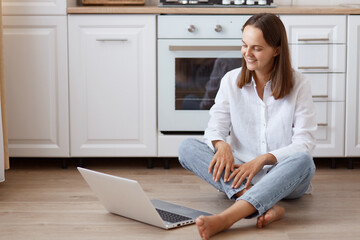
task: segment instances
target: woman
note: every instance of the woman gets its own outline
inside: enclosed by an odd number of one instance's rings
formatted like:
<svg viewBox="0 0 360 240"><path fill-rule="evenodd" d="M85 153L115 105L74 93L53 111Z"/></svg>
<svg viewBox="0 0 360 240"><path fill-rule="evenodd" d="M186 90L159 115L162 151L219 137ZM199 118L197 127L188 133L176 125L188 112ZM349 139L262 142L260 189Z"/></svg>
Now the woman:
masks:
<svg viewBox="0 0 360 240"><path fill-rule="evenodd" d="M290 199L299 198L311 188L310 182L315 172L315 166L310 154L315 146L313 134L317 127L311 93L310 83L302 78L301 74L292 70L290 62L289 52L285 28L280 19L272 14L258 14L251 17L243 26L242 67L228 72L223 78L213 106L210 110L210 119L204 137L204 142L193 139L183 141L179 149L179 160L183 167L193 172L211 184L219 190L225 192L230 199L236 200L234 204L223 212L219 214L206 217L201 215L196 221L200 236L204 239L209 239L212 235L230 228L235 222L244 218L257 216L257 227L261 228L283 217L286 210L276 203L282 199Z"/></svg>

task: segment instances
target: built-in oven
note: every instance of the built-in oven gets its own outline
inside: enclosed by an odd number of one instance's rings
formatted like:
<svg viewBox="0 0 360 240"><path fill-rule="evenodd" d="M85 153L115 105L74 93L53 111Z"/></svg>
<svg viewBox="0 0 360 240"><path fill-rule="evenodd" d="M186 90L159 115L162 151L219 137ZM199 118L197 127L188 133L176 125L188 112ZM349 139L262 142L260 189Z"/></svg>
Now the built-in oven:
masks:
<svg viewBox="0 0 360 240"><path fill-rule="evenodd" d="M162 133L172 133L201 132L205 130L209 117L209 110L214 103L214 99L220 85L220 81L226 72L241 66L242 57L241 53L242 35L241 29L245 22L250 16L231 16L227 15L223 16L204 16L200 15L196 16L174 15L159 15L158 20L158 128Z"/></svg>

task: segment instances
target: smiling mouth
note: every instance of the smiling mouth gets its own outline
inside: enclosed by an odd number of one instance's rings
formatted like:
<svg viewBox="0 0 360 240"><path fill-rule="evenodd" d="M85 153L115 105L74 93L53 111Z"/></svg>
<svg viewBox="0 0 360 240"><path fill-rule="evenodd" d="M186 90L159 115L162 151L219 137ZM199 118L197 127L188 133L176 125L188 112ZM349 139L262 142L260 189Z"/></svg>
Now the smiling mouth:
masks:
<svg viewBox="0 0 360 240"><path fill-rule="evenodd" d="M257 61L254 59L247 59L246 57L246 61L249 63L253 63Z"/></svg>

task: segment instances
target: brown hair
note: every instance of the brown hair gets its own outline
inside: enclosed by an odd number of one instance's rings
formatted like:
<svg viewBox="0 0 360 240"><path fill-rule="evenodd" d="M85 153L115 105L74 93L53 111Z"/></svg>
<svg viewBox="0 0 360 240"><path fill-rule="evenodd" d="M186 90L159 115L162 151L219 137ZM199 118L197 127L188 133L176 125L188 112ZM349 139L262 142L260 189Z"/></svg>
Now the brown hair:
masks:
<svg viewBox="0 0 360 240"><path fill-rule="evenodd" d="M243 32L246 26L250 25L259 29L262 31L266 43L275 48L279 46L280 52L274 59L274 66L270 76L271 81L272 80L271 84L272 94L275 99L279 99L284 97L289 94L293 86L293 71L291 65L287 37L285 28L282 22L276 15L267 13L263 13L254 15L247 20L242 29ZM243 57L242 62L242 70L237 83L238 87L241 88L247 84L251 82L253 72L247 68L245 59Z"/></svg>

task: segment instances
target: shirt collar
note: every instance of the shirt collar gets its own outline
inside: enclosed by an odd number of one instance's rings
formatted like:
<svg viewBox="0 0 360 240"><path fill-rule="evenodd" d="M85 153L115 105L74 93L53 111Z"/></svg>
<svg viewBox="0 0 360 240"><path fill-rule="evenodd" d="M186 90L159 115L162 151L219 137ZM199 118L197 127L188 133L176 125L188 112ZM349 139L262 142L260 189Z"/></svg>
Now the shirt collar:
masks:
<svg viewBox="0 0 360 240"><path fill-rule="evenodd" d="M256 83L253 77L252 77L250 82L245 85L248 86L252 86L256 87ZM270 85L272 81L271 79L266 83L266 87Z"/></svg>

